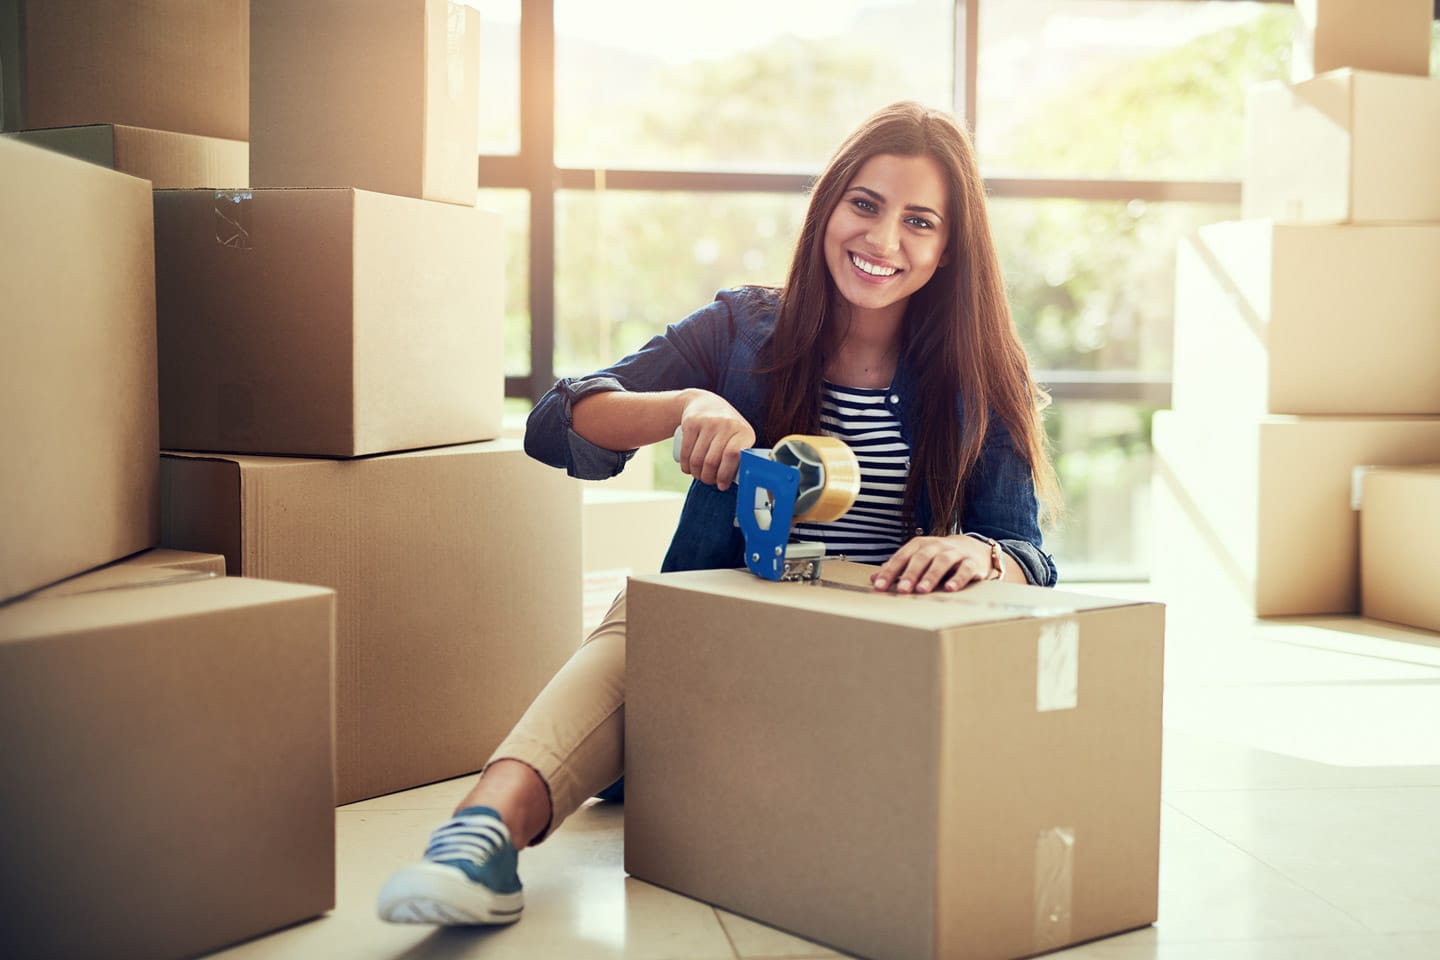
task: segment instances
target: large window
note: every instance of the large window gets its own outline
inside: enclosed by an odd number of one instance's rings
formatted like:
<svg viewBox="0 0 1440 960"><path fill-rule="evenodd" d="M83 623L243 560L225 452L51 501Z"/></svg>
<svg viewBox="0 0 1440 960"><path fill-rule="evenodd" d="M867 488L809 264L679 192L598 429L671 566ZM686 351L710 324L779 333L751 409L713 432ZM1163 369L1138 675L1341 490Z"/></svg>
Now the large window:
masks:
<svg viewBox="0 0 1440 960"><path fill-rule="evenodd" d="M1067 579L1146 575L1150 415L1169 403L1175 240L1200 224L1238 216L1244 89L1254 81L1286 77L1295 12L1289 4L1232 0L744 0L712 5L561 0L467 0L480 9L486 57L479 170L482 201L505 212L508 224L507 393L535 399L559 376L610 363L729 285L782 279L809 183L841 136L874 107L905 97L951 110L970 121L991 199L991 217L1019 330L1054 401L1047 419L1066 502L1067 524L1048 540ZM681 484L660 457L661 484Z"/></svg>

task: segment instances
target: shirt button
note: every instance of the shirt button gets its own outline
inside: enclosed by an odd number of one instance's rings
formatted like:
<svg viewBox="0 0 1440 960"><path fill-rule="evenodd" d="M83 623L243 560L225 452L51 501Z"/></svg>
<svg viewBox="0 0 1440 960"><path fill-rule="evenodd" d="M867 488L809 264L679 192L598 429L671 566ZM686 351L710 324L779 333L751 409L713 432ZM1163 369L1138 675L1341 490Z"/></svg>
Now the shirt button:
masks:
<svg viewBox="0 0 1440 960"><path fill-rule="evenodd" d="M899 398L897 394L891 394L889 397L889 402L893 405L899 403Z"/></svg>
<svg viewBox="0 0 1440 960"><path fill-rule="evenodd" d="M922 527L916 527L913 533L917 536L922 536L924 532Z"/></svg>

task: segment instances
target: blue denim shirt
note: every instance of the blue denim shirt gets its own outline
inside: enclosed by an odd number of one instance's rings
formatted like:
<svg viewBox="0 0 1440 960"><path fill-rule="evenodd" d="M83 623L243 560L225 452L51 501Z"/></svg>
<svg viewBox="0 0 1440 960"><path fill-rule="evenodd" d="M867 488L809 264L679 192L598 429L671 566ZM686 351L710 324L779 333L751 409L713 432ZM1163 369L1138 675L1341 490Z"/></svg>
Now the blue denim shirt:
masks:
<svg viewBox="0 0 1440 960"><path fill-rule="evenodd" d="M604 479L618 474L635 452L604 449L580 437L572 428L572 405L590 393L620 390L643 392L701 388L723 396L751 425L762 425L769 375L757 373L758 358L773 330L779 304L778 294L770 288L746 287L721 291L713 302L686 317L613 366L583 377L562 379L534 406L527 423L524 447L530 456L582 479ZM1028 463L1014 448L1007 430L994 420L966 489L961 515L949 524L951 532L975 533L997 539L1020 564L1031 583L1052 587L1057 579L1053 559L1043 551L1033 479ZM664 571L743 567L743 537L735 525L736 485L724 492L696 480L691 483L682 513L663 566ZM902 361L895 374L889 404L896 410L904 439L913 446L912 403L917 384L915 373ZM931 527L931 505L923 490L916 503L916 536ZM758 436L759 446L769 446L777 439Z"/></svg>

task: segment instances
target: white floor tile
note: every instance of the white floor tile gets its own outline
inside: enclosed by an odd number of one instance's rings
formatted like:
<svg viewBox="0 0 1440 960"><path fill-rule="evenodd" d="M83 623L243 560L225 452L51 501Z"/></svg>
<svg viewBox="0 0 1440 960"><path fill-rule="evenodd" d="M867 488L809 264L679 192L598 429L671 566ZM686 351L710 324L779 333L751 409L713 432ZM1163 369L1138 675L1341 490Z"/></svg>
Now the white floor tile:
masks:
<svg viewBox="0 0 1440 960"><path fill-rule="evenodd" d="M330 915L215 955L230 960L314 960L332 957L354 960L410 958L574 958L584 960L731 960L735 955L712 907L626 877L622 867L623 833L621 807L598 805L580 811L544 844L521 853L521 873L526 895L525 917L514 926L490 929L438 929L383 923L374 914L374 898L390 871L416 858L432 828L445 816L432 810L344 810L337 814L339 853L337 907Z"/></svg>
<svg viewBox="0 0 1440 960"><path fill-rule="evenodd" d="M1097 942L1050 955L1057 960L1431 960L1440 955L1440 935L1375 935L1354 937L1193 942L1166 942L1137 931L1137 933Z"/></svg>
<svg viewBox="0 0 1440 960"><path fill-rule="evenodd" d="M1187 815L1364 924L1369 931L1385 933L1419 932L1440 933L1440 787L1402 787L1382 789L1202 792L1174 794L1168 801Z"/></svg>
<svg viewBox="0 0 1440 960"><path fill-rule="evenodd" d="M839 958L848 956L744 917L722 910L716 910L720 920L731 941L737 956L743 960L810 960L814 958Z"/></svg>

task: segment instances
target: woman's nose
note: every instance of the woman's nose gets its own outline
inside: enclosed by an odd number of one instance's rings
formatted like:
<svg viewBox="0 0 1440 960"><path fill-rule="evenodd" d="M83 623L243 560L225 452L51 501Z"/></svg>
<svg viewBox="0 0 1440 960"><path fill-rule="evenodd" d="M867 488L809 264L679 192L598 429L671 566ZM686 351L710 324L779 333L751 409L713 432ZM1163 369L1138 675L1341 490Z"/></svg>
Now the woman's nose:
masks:
<svg viewBox="0 0 1440 960"><path fill-rule="evenodd" d="M865 235L867 240L879 253L888 253L898 248L899 225L891 219L882 217L872 222L870 228Z"/></svg>

